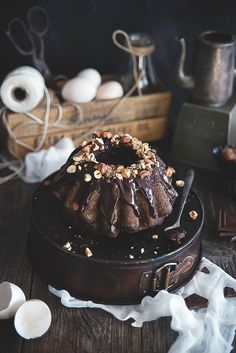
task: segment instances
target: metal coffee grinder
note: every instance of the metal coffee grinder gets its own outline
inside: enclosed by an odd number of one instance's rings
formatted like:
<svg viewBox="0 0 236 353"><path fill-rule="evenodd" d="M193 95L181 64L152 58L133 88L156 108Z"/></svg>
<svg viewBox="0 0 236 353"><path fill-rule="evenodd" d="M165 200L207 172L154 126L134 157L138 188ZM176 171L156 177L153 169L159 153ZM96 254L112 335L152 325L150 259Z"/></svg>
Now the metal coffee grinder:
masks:
<svg viewBox="0 0 236 353"><path fill-rule="evenodd" d="M216 171L218 168L214 157L212 151L215 146L236 145L236 95L232 95L234 79L236 73L235 68L235 47L236 39L234 35L230 33L211 31L200 33L197 40L193 72L193 76L188 76L184 74L184 64L186 51L185 42L183 38L178 39L177 42L181 50L178 63L176 67L175 78L178 86L191 90L191 101L183 103L179 117L171 150L171 158L196 166Z"/></svg>

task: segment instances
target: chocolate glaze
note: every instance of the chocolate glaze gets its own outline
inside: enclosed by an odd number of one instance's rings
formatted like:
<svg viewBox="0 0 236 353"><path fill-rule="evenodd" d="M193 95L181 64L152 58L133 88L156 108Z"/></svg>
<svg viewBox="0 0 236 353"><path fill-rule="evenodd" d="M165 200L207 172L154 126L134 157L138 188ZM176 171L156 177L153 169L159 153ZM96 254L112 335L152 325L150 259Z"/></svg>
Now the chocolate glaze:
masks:
<svg viewBox="0 0 236 353"><path fill-rule="evenodd" d="M60 202L53 194L51 185L44 186L42 184L37 190L34 195L32 207L35 223L40 226L42 233L54 243L62 247L69 241L71 245L71 252L80 255L85 256L85 248L89 247L93 254L93 258L100 259L118 261L130 261L143 260L160 257L162 255L167 254L189 242L201 226L203 216L200 202L196 195L191 191L186 203L181 221L181 228L185 233L185 237L178 243L174 242L167 237L163 229L172 224L176 217L178 210L178 205L179 197L175 203L172 214L166 218L163 225L148 229L142 232L131 234L122 234L116 238L107 238L95 235L85 231L84 227L76 228L70 223L60 216L61 210L61 206ZM195 209L199 216L195 221L191 220L188 215L189 211ZM133 255L133 260L128 256Z"/></svg>
<svg viewBox="0 0 236 353"><path fill-rule="evenodd" d="M132 207L136 217L140 217L140 206L136 194L141 193L149 206L150 216L156 220L156 224L160 224L171 211L170 209L165 214L159 215L157 209L156 205L157 199L157 195L155 195L155 186L159 183L163 186L166 196L172 206L177 196L177 194L171 184L171 178L166 175L166 167L163 161L156 155L157 162L152 171L150 176L142 178L139 176L120 180L114 177L109 178L103 177L98 180L94 178L88 183L84 181L84 175L87 174L93 175L94 171L94 162L84 163L82 170L72 174L67 173L67 167L74 163L73 157L81 154L81 147L78 147L71 155L66 163L55 176L52 185L53 190L56 196L63 202L74 192L74 198L80 207L76 215L79 219L81 213L90 202L90 195L96 190L100 190L101 196L98 206L99 210L110 228L110 233L115 233L111 235L107 229L108 236L117 236L123 230L117 228L121 225L115 222L115 211L118 203L127 204ZM99 150L94 152L97 161L102 162L108 162L111 164L121 163L122 159L125 162L122 164L127 166L137 162L139 158L130 145L114 146L109 139L104 139L104 150ZM69 211L75 213L72 209Z"/></svg>

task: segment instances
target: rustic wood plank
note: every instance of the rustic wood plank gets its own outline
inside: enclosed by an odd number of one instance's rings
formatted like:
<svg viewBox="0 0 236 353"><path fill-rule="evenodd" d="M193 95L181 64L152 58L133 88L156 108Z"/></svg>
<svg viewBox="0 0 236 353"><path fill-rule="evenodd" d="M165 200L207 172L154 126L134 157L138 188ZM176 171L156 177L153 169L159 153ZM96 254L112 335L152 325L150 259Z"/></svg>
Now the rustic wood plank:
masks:
<svg viewBox="0 0 236 353"><path fill-rule="evenodd" d="M83 113L83 117L78 120L78 109L72 104L68 102L62 105L63 113L63 117L61 124L68 126L76 122L77 125L88 128L93 126L106 116L108 113L109 115L106 124L126 123L128 121L134 121L148 118L168 116L170 109L172 94L169 92L160 92L162 93L157 93L140 96L134 96L130 97L122 104L113 111L114 107L119 103L120 99L97 101L95 100L91 102L78 104ZM29 119L25 114L8 111L7 115L9 126L14 130L18 138L41 135L43 131L43 127L37 124L29 124ZM49 123L54 123L58 118L58 108L55 106L50 108ZM45 107L40 106L30 112L44 121ZM51 126L49 129L49 133L58 132L57 128ZM23 123L22 129L18 127ZM73 130L74 126L70 128Z"/></svg>
<svg viewBox="0 0 236 353"><path fill-rule="evenodd" d="M176 332L170 329L171 318L161 318L153 322L149 322L144 324L142 329L143 349L143 353L167 353L172 344L175 340L177 336Z"/></svg>
<svg viewBox="0 0 236 353"><path fill-rule="evenodd" d="M46 284L41 281L36 274L34 276L31 297L44 300L49 306L52 312L53 319L51 328L43 337L38 339L24 342L22 353L49 353L53 352L60 353L73 353L76 351L83 353L102 353L106 352L113 353L141 352L142 343L141 330L131 327L130 322L122 322L117 320L108 313L101 310L93 309L70 309L63 307L58 298L49 293Z"/></svg>
<svg viewBox="0 0 236 353"><path fill-rule="evenodd" d="M32 190L32 186L26 186L22 181L14 181L0 187L0 272L0 283L4 281L12 282L20 286L28 298L30 297L30 293L32 276L32 269L27 257L26 250L26 245L29 226L29 209L30 191ZM3 353L20 352L22 347L22 339L15 333L13 320L0 320L0 352Z"/></svg>
<svg viewBox="0 0 236 353"><path fill-rule="evenodd" d="M151 141L160 139L164 137L165 135L168 120L168 116L163 116L159 117L153 117L149 119L142 119L135 121L128 121L121 123L116 123L111 125L106 123L102 128L104 130L110 130L113 134L121 132L127 133L140 139L144 141ZM57 128L57 132L48 133L44 143L43 148L47 148L53 145L57 142L64 137L70 137L73 141L76 147L84 138L91 137L91 132L94 131L94 127L89 127L81 126L83 127L78 126L67 129ZM14 140L10 137L8 141L8 145L15 154L21 157L25 157L25 155L33 149L37 147L41 139L41 134L33 136L19 137L17 132L15 130L15 134L16 138L27 146L25 147L20 145Z"/></svg>

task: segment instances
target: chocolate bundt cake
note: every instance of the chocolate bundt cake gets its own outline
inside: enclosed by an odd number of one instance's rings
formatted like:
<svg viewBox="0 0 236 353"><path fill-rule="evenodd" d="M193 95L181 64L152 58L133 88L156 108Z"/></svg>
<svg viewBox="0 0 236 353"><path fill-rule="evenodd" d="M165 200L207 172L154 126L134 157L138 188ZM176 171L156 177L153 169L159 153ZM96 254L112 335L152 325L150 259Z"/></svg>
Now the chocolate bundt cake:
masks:
<svg viewBox="0 0 236 353"><path fill-rule="evenodd" d="M136 138L126 134L119 134L113 135L107 131L98 131L92 135L92 140L88 142L84 141L71 155L66 163L55 175L52 185L54 193L63 205L63 214L70 223L91 233L114 238L123 233L127 234L138 232L157 225L161 224L172 211L172 206L177 196L176 192L171 183L172 168L166 168L165 164L156 154L155 150L151 149L147 143L143 143Z"/></svg>

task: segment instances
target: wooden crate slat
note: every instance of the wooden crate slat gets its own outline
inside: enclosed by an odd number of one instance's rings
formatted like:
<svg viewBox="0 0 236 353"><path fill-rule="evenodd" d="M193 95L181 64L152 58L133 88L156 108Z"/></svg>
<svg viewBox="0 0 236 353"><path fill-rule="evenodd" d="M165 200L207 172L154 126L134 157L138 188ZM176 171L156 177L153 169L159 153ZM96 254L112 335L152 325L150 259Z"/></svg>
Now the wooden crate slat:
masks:
<svg viewBox="0 0 236 353"><path fill-rule="evenodd" d="M102 126L104 130L109 130L115 133L119 132L128 133L142 140L147 142L159 140L165 136L168 118L166 117L156 117L156 118L137 120L139 121L130 121L125 123L122 123ZM57 132L53 132L48 134L43 148L48 148L58 142L61 138L66 137L71 137L76 147L81 141L81 134L89 130L87 127L78 127L77 129L67 130L61 130ZM15 141L10 138L8 142L9 147L14 151L14 153L23 158L30 150L19 145ZM22 137L18 139L34 148L36 148L40 140L40 135L36 136Z"/></svg>
<svg viewBox="0 0 236 353"><path fill-rule="evenodd" d="M131 97L124 103L116 109L110 115L105 124L112 124L147 118L168 116L171 102L171 92L164 92L160 93L145 95L140 97L138 96ZM87 103L79 104L83 112L83 120L77 125L89 126L93 126L95 122L103 118L120 99L115 100L101 101L94 101ZM31 120L25 115L8 112L8 122L10 127L18 137L22 137L40 135L42 132L43 127L34 123L27 123ZM74 124L78 117L78 113L76 108L69 104L63 104L63 117L62 124L67 125ZM43 119L45 114L45 107L39 107L34 109L31 113L40 118ZM52 107L50 113L49 121L52 123L55 122L58 116L58 107ZM53 127L49 127L49 133L58 132L59 128ZM23 123L27 124L19 126Z"/></svg>

